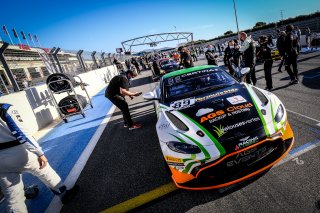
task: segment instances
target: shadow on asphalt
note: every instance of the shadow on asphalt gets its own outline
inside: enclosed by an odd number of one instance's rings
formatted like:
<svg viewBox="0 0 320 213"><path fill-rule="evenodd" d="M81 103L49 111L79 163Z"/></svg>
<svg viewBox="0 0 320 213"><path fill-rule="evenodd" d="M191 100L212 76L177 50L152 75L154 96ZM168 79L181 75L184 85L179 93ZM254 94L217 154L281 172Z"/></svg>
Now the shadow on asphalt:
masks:
<svg viewBox="0 0 320 213"><path fill-rule="evenodd" d="M198 191L193 191L189 190L179 189L168 194L155 200L130 211L130 213L147 212L157 212L157 208L161 205L161 212L185 212L195 207L217 200L244 188L256 181L265 175L269 170L264 172L245 181L226 187L218 189ZM161 203L166 200L169 200L174 204L169 206ZM171 211L170 211L169 207L171 206ZM188 202L182 202L186 200ZM176 210L176 208L180 210Z"/></svg>
<svg viewBox="0 0 320 213"><path fill-rule="evenodd" d="M300 77L300 80L303 85L309 88L314 89L320 89L319 78L320 80L320 67L316 67L318 68L312 69L298 74L300 75L298 76L302 76L302 78ZM318 77L315 77L316 76Z"/></svg>

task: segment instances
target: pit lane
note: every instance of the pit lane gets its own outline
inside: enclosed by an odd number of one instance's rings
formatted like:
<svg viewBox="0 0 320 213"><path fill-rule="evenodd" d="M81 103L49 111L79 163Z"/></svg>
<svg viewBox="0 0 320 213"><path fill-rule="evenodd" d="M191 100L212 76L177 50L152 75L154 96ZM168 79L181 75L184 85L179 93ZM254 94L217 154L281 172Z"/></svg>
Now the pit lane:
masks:
<svg viewBox="0 0 320 213"><path fill-rule="evenodd" d="M288 157L282 162L264 174L244 182L218 190L202 191L189 191L172 188L170 176L164 171L162 155L157 139L155 128L156 118L152 102L144 101L141 96L129 101L133 119L144 124L143 128L132 131L123 128L122 116L119 110L115 111L77 182L81 189L80 193L74 201L68 205L63 207L62 212L97 212L105 210L117 212L121 211L144 212L270 212L320 212L318 204L320 197L320 171L319 167L320 151L319 145L311 148L310 144L317 144L320 139L320 107L320 75L320 56L319 52L300 55L299 61L300 84L288 86L289 79L286 72L278 73L275 61L273 70L274 92L282 100L288 111L288 118L295 135L295 143L292 151ZM148 92L154 88L150 75L151 71L143 71L141 76L134 80L131 90L136 91ZM265 83L262 65L256 66L258 81L257 86L264 88ZM204 64L207 62L201 59L196 65Z"/></svg>

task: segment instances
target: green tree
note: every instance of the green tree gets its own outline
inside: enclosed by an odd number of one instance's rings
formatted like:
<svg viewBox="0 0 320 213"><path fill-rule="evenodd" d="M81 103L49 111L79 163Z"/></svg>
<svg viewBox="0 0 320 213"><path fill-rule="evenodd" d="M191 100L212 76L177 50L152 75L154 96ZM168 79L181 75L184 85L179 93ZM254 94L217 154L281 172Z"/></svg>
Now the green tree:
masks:
<svg viewBox="0 0 320 213"><path fill-rule="evenodd" d="M258 28L262 27L266 25L266 22L257 22L253 28Z"/></svg>
<svg viewBox="0 0 320 213"><path fill-rule="evenodd" d="M234 34L232 33L234 32L230 30L226 32L225 31L224 35Z"/></svg>

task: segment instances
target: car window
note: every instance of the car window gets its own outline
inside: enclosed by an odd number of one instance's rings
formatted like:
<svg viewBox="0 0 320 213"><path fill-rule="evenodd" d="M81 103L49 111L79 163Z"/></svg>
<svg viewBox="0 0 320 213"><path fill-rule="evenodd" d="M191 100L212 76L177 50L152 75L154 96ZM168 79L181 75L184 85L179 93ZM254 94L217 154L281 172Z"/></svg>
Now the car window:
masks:
<svg viewBox="0 0 320 213"><path fill-rule="evenodd" d="M217 69L217 71L207 72L196 71L198 73L194 75L184 76L183 75L170 78L164 80L164 86L165 98L171 101L175 99L180 99L182 95L187 97L192 94L200 93L211 89L213 90L216 88L223 86L227 86L235 83L234 79L224 71Z"/></svg>

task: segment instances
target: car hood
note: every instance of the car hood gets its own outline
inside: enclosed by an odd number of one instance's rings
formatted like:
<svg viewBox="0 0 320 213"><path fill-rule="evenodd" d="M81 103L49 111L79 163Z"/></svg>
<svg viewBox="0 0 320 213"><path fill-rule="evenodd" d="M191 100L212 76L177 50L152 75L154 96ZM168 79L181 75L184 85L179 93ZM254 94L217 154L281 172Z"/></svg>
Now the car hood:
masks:
<svg viewBox="0 0 320 213"><path fill-rule="evenodd" d="M228 153L253 144L266 137L262 121L255 104L245 86L241 84L235 84L235 85L193 97L191 101L192 104L188 107L180 109L174 109L185 118L184 121L195 123L198 127L203 128L216 139L224 148ZM171 103L170 106L173 107L175 103ZM206 146L210 144L202 144Z"/></svg>

